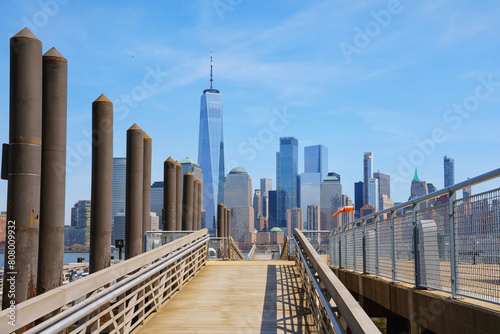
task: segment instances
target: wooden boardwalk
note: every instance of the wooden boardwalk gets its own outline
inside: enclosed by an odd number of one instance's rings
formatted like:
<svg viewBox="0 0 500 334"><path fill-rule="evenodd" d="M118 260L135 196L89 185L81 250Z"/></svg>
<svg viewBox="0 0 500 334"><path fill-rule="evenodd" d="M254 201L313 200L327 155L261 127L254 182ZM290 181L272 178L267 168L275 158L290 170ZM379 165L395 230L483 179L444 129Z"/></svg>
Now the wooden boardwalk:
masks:
<svg viewBox="0 0 500 334"><path fill-rule="evenodd" d="M160 333L314 333L314 327L307 322L308 315L303 295L299 290L300 277L296 275L294 262L279 261L209 261L205 267L176 295L155 315L135 332L141 334Z"/></svg>

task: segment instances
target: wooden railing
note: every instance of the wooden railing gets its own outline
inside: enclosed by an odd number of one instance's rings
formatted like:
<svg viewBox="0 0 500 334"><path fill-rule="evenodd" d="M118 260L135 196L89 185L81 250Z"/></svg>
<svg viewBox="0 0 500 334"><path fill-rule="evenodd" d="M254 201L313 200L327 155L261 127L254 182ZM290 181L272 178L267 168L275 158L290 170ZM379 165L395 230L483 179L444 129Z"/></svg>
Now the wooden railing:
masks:
<svg viewBox="0 0 500 334"><path fill-rule="evenodd" d="M17 305L15 326L9 325L9 309L0 312L0 328L5 329L5 333L19 329L22 331L33 325L37 320L38 325L30 329L25 333L129 333L162 307L166 301L170 298L205 265L207 258L208 230L204 229L196 232L150 251L71 283L52 290ZM47 315L60 309L63 311L46 320Z"/></svg>
<svg viewBox="0 0 500 334"><path fill-rule="evenodd" d="M245 260L245 256L244 256L232 237L229 237L229 259L232 260Z"/></svg>

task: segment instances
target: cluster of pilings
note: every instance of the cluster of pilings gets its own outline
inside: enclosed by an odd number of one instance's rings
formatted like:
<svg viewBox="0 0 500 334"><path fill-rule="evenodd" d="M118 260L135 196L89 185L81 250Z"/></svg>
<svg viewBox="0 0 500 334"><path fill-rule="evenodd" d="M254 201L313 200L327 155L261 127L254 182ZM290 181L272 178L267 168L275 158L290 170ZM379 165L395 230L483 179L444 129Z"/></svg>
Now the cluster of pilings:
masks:
<svg viewBox="0 0 500 334"><path fill-rule="evenodd" d="M219 203L217 209L217 237L230 237L231 235L231 210L221 203Z"/></svg>
<svg viewBox="0 0 500 334"><path fill-rule="evenodd" d="M203 190L201 181L195 178L193 174L189 171L182 175L182 165L170 156L164 163L164 191L162 217L163 230L168 231L195 231L201 229L201 215Z"/></svg>
<svg viewBox="0 0 500 334"><path fill-rule="evenodd" d="M67 61L54 47L42 56L42 43L26 28L10 39L10 95L9 144L4 144L2 167L2 177L8 181L7 225L2 308L7 308L61 285L63 268L66 165L67 94ZM92 165L90 243L89 273L109 267L111 257L113 153L113 103L102 94L92 104ZM145 232L150 229L150 208L152 139L135 123L127 132L125 254L126 259L141 254L145 248ZM175 231L179 230L189 231L201 229L202 185L189 170L183 177L181 164L170 158L165 161L163 225L165 230Z"/></svg>

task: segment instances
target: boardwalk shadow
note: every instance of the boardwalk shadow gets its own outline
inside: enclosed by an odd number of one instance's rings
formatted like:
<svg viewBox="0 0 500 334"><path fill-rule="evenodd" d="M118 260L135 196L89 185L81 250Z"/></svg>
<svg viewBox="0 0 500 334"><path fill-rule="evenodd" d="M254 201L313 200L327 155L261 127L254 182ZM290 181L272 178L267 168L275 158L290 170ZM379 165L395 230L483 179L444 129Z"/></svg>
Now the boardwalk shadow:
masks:
<svg viewBox="0 0 500 334"><path fill-rule="evenodd" d="M277 333L312 333L314 327L309 325L307 320L308 310L300 283L300 277L296 274L294 266L285 265L273 266L275 265L268 266L266 286L266 292L263 310L261 328L260 334Z"/></svg>

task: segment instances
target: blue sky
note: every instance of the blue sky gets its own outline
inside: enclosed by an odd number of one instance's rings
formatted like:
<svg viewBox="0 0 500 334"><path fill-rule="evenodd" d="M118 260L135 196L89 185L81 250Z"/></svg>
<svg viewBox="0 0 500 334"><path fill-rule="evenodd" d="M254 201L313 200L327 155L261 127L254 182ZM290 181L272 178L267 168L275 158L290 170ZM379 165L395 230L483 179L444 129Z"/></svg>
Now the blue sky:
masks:
<svg viewBox="0 0 500 334"><path fill-rule="evenodd" d="M8 142L9 38L27 25L43 43L43 52L55 46L69 61L67 211L79 199L90 199L90 178L91 162L88 135L91 125L91 104L102 92L115 103L114 156L125 156L127 129L135 122L153 138L153 181L162 179L162 162L170 156L177 160L188 156L197 159L200 96L209 83L210 49L214 51L214 86L224 95L224 127L226 171L236 166L244 167L250 174L255 189L261 176L275 178L275 156L281 136L293 136L299 139L299 170L303 171L303 146L322 144L329 148L329 170L342 174L343 192L353 198L353 183L362 179L363 152L374 152L374 169L391 174L393 199L401 202L408 198L414 167L418 167L420 178L443 188L443 155L455 158L456 182L499 168L500 45L497 41L500 34L500 5L494 0L475 2L456 0L418 1L414 0L368 1L359 0L313 1L186 0L182 1L91 1L59 0L21 1L6 0L0 3L0 108L5 121L0 124L1 142ZM7 181L0 181L0 209L5 210Z"/></svg>

